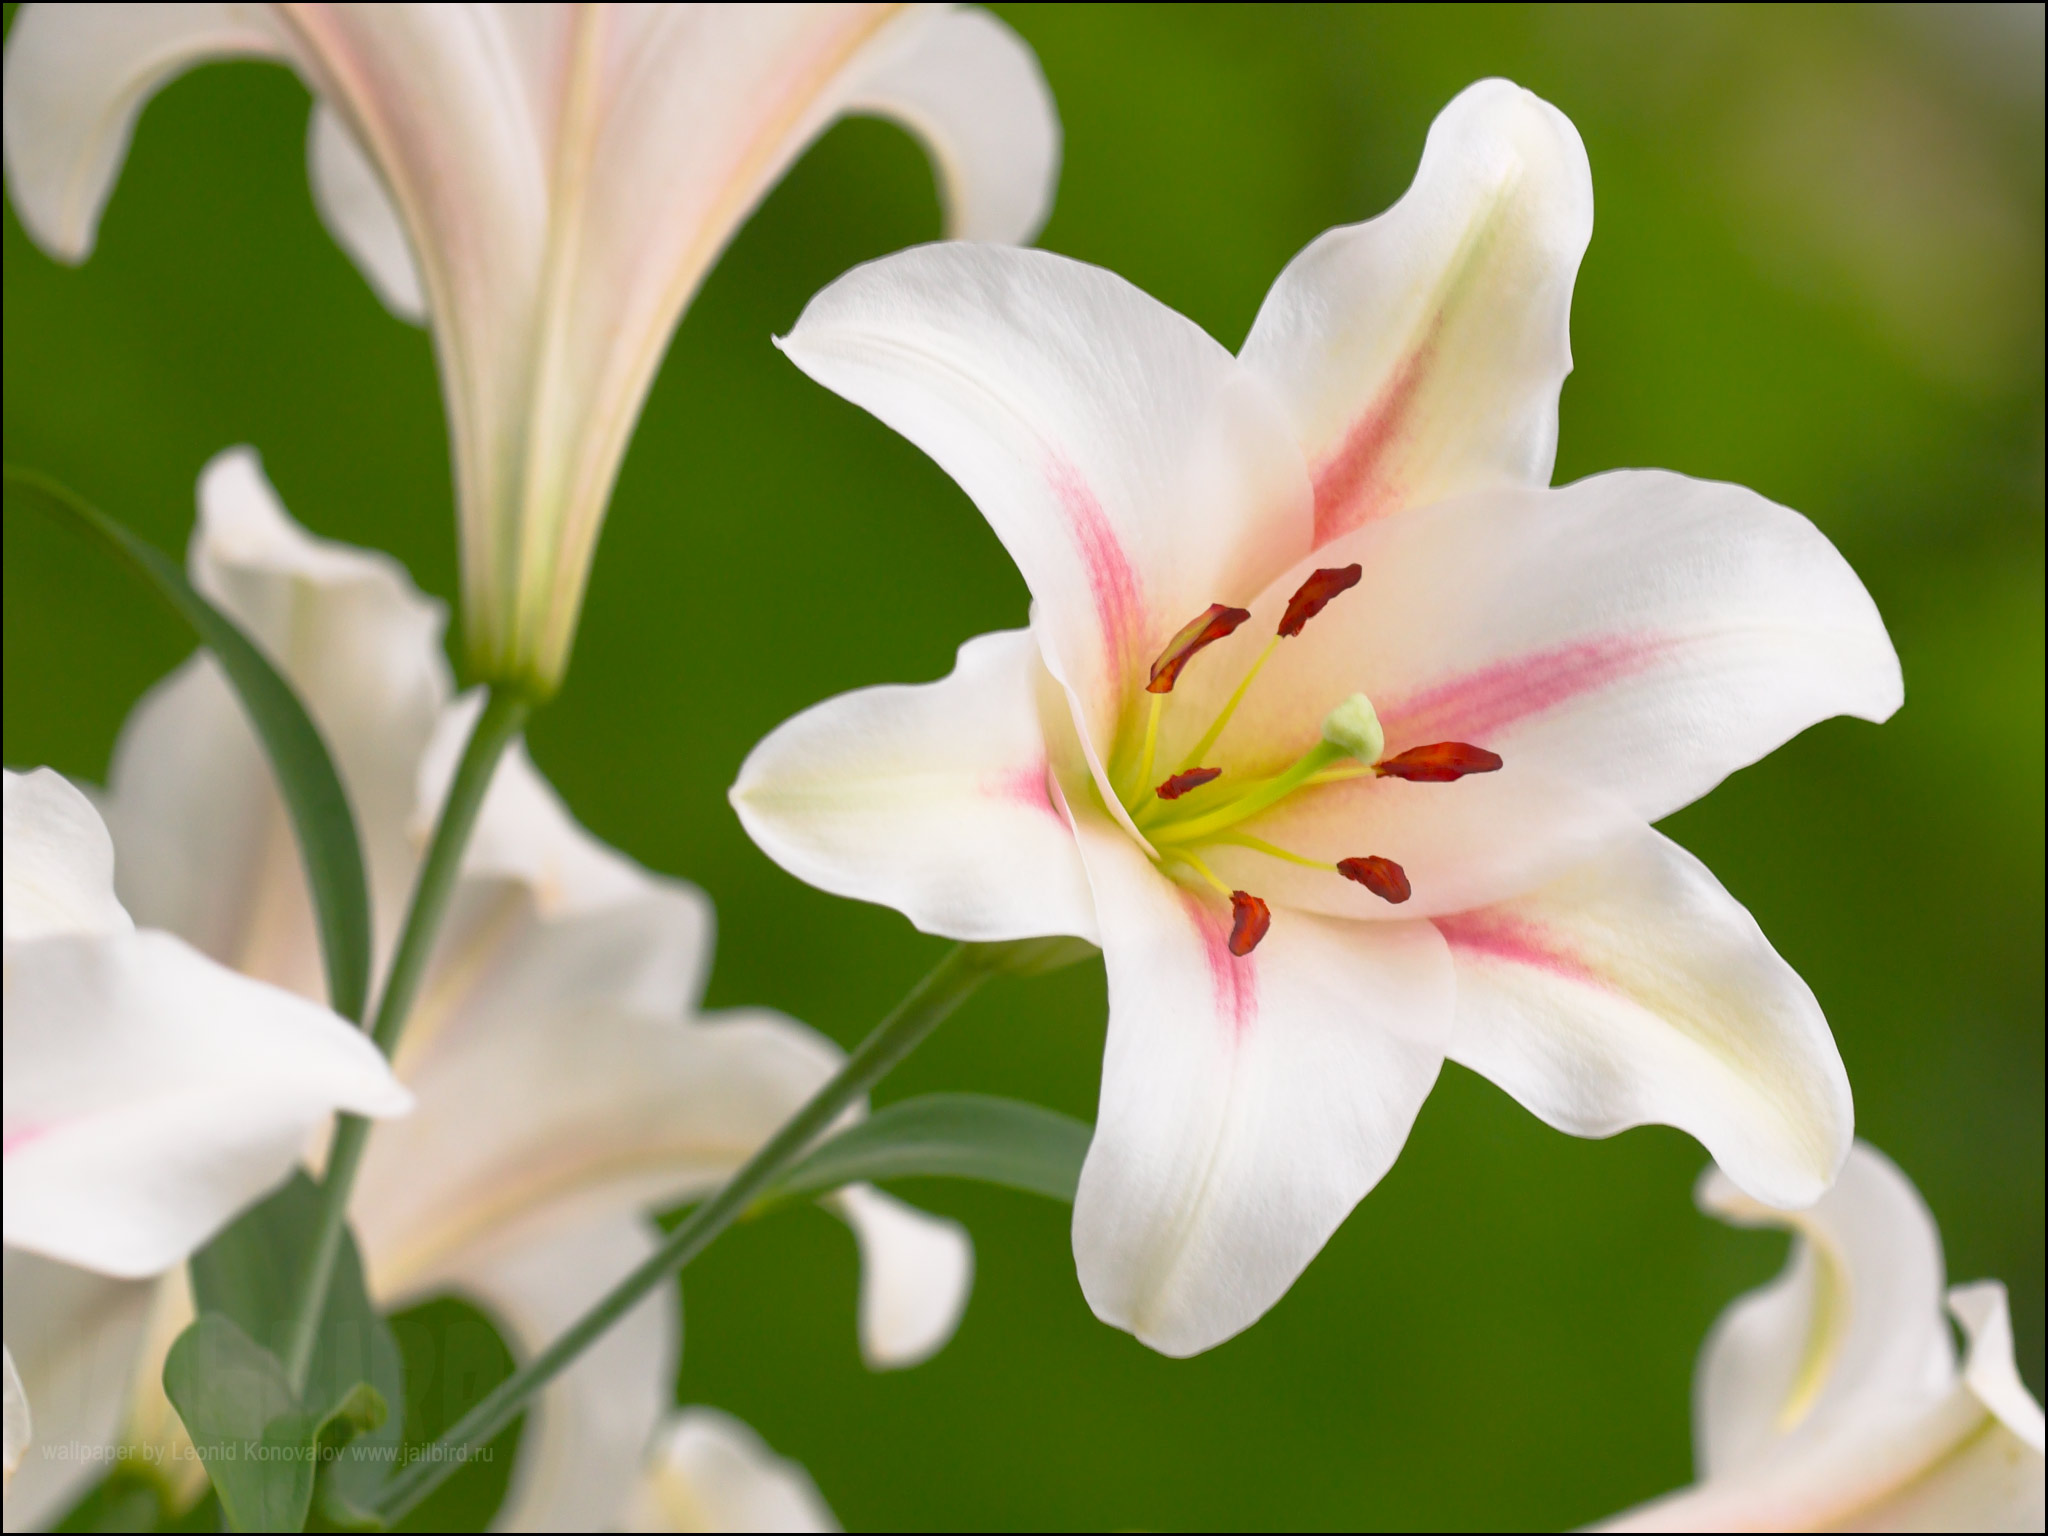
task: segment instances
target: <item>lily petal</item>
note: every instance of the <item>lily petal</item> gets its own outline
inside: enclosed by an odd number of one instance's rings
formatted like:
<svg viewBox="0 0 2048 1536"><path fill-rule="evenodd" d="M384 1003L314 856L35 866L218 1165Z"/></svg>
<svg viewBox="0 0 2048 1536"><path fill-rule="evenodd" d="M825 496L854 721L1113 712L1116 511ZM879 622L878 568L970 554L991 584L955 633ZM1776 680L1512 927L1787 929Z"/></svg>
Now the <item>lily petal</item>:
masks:
<svg viewBox="0 0 2048 1536"><path fill-rule="evenodd" d="M385 193L374 166L337 113L323 102L316 101L310 121L308 144L308 175L315 207L329 233L359 267L378 297L394 315L418 326L427 323L426 297L402 220Z"/></svg>
<svg viewBox="0 0 2048 1536"><path fill-rule="evenodd" d="M530 1404L515 1472L493 1528L512 1532L615 1529L621 1503L640 1472L641 1451L670 1405L682 1339L676 1293L671 1285L656 1289L614 1324ZM496 1315L517 1355L529 1359L562 1333L655 1248L655 1237L644 1220L604 1210L474 1249L443 1276L450 1287L477 1298Z"/></svg>
<svg viewBox="0 0 2048 1536"><path fill-rule="evenodd" d="M1322 862L1368 852L1403 864L1416 895L1397 915L1441 915L1509 897L1553 877L1642 822L1659 820L1818 720L1841 713L1881 722L1903 698L1898 660L1869 595L1833 546L1804 518L1743 488L1655 471L1615 471L1556 490L1495 489L1367 525L1311 557L1321 563L1359 562L1363 578L1294 640L1283 641L1219 744L1265 743L1273 760L1242 771L1276 770L1315 742L1325 713L1354 691L1375 703L1389 756L1437 740L1473 742L1505 758L1504 770L1444 786L1365 777L1299 793L1244 829ZM1367 919L1395 915L1362 888L1305 871L1274 872L1266 883L1287 903ZM1170 753L1205 722L1237 679L1228 668L1191 675L1162 746ZM1252 626L1276 621L1306 565L1276 581L1252 607Z"/></svg>
<svg viewBox="0 0 2048 1536"><path fill-rule="evenodd" d="M670 1418L651 1448L624 1529L636 1532L837 1532L840 1528L810 1477L799 1464L775 1454L750 1427L715 1409L693 1406Z"/></svg>
<svg viewBox="0 0 2048 1536"><path fill-rule="evenodd" d="M1708 1212L1740 1226L1790 1227L1798 1235L1793 1256L1779 1279L1734 1303L1717 1323L1702 1350L1698 1379L1697 1447L1700 1470L1708 1479L1750 1470L1768 1461L1789 1434L1827 1439L1860 1432L1875 1437L1943 1398L1955 1379L1955 1357L1942 1309L1944 1265L1938 1228L1916 1189L1881 1152L1857 1142L1832 1189L1809 1210L1787 1213L1744 1193L1718 1168L1703 1175L1696 1198Z"/></svg>
<svg viewBox="0 0 2048 1536"><path fill-rule="evenodd" d="M2048 1434L2041 1405L2032 1396L2017 1372L2007 1293L2002 1282L1982 1281L1950 1288L1947 1306L1965 1332L1968 1344L1963 1373L1966 1385L2020 1443L2031 1449L2038 1459L2048 1447ZM2036 1482L2036 1499L2041 1489Z"/></svg>
<svg viewBox="0 0 2048 1536"><path fill-rule="evenodd" d="M1833 1189L1808 1212L1777 1211L1742 1194L1720 1171L1709 1170L1698 1189L1702 1207L1740 1226L1790 1226L1796 1234L1791 1262L1777 1280L1728 1307L1703 1348L1696 1388L1699 1484L1605 1522L1602 1530L2026 1530L2038 1528L2043 1512L2041 1410L2016 1378L2001 1286L1958 1287L1948 1299L1971 1336L1971 1362L1962 1376L1941 1310L1943 1263L1938 1230L1914 1187L1884 1155L1858 1141Z"/></svg>
<svg viewBox="0 0 2048 1536"><path fill-rule="evenodd" d="M170 934L146 931L110 937L58 937L7 945L5 1061L5 1241L46 1255L125 1277L154 1273L181 1259L241 1208L290 1173L310 1132L337 1108L370 1115L401 1115L412 1103L366 1036L323 1008L225 969Z"/></svg>
<svg viewBox="0 0 2048 1536"><path fill-rule="evenodd" d="M1950 1450L1883 1501L1881 1520L1887 1530L2038 1532L2048 1516L2048 1497L2044 1497L2043 1413L2017 1373L2005 1287L1996 1280L1954 1287L1949 1294L1949 1308L1962 1325L1970 1345L1963 1374L1969 1392L1987 1412Z"/></svg>
<svg viewBox="0 0 2048 1536"><path fill-rule="evenodd" d="M0 1374L4 1374L4 1448L4 1463L0 1463L0 1486L10 1487L23 1455L33 1436L32 1419L27 1398L10 1350L0 1348Z"/></svg>
<svg viewBox="0 0 2048 1536"><path fill-rule="evenodd" d="M7 38L4 78L4 140L8 186L25 228L47 252L67 262L82 262L93 249L98 222L128 149L136 120L150 96L181 72L207 60L252 56L283 57L289 40L265 6L234 4L154 4L23 5Z"/></svg>
<svg viewBox="0 0 2048 1536"><path fill-rule="evenodd" d="M1049 212L1059 170L1060 128L1051 93L1035 55L1012 30L985 10L949 6L921 7L876 43L856 66L845 90L843 110L897 119L925 144L939 173L948 239L1023 244L1037 234Z"/></svg>
<svg viewBox="0 0 2048 1536"><path fill-rule="evenodd" d="M1127 679L1138 676L1172 635L1213 602L1242 602L1309 549L1310 494L1299 454L1265 392L1200 328L1111 273L1041 251L957 244L922 247L855 269L815 296L781 347L808 375L871 412L925 450L972 498L1016 562L1035 600L1033 622L1048 668L1072 693L1098 773L1110 747Z"/></svg>
<svg viewBox="0 0 2048 1536"><path fill-rule="evenodd" d="M298 691L333 753L363 839L378 937L387 952L404 911L417 855L410 828L417 764L451 688L440 645L446 610L414 587L401 565L387 556L312 537L285 513L252 451L241 447L216 456L199 479L199 516L187 560L195 585L241 624ZM142 923L172 930L226 964L312 997L325 997L318 949L296 843L263 752L215 662L202 651L150 691L129 717L116 745L104 810L120 856L117 888Z"/></svg>
<svg viewBox="0 0 2048 1536"><path fill-rule="evenodd" d="M962 645L954 672L935 684L867 688L826 701L783 724L749 753L729 797L753 841L791 873L822 890L892 906L925 931L964 940L988 941L1059 934L1095 939L1093 900L1071 831L1053 796L1034 682L1043 672L1037 643L1027 630L981 636Z"/></svg>
<svg viewBox="0 0 2048 1536"><path fill-rule="evenodd" d="M1316 491L1316 541L1320 545L1374 518L1490 485L1545 487L1556 455L1558 394L1571 365L1568 325L1573 283L1593 226L1590 165L1575 126L1555 107L1507 81L1492 78L1470 86L1445 108L1430 129L1415 183L1398 204L1374 220L1324 233L1289 264L1266 299L1240 355L1283 402L1311 467Z"/></svg>
<svg viewBox="0 0 2048 1536"><path fill-rule="evenodd" d="M1848 1078L1818 1003L1802 980L1772 949L1753 919L1689 852L1646 828L1606 856L1509 902L1435 920L1457 965L1457 1023L1449 1057L1494 1081L1547 1123L1576 1136L1606 1136L1643 1122L1674 1124L1700 1139L1731 1179L1755 1198L1780 1207L1808 1206L1828 1189L1853 1140L1853 1109Z"/></svg>
<svg viewBox="0 0 2048 1536"><path fill-rule="evenodd" d="M509 1241L522 1226L549 1226L562 1210L606 1209L627 1215L677 1202L722 1182L838 1067L838 1052L828 1041L778 1016L754 1012L697 1024L596 1001L571 1015L549 1007L522 1008L514 994L488 1029L449 1029L442 1045L406 1068L422 1112L373 1139L358 1178L355 1211L377 1294L409 1293L429 1284L477 1243ZM435 1168L433 1180L419 1179L420 1167Z"/></svg>
<svg viewBox="0 0 2048 1536"><path fill-rule="evenodd" d="M114 849L105 825L86 796L54 770L42 768L25 775L6 770L4 777L4 931L6 940L32 940L58 935L111 935L132 932L134 924L113 893Z"/></svg>
<svg viewBox="0 0 2048 1536"><path fill-rule="evenodd" d="M1074 1245L1082 1288L1096 1314L1170 1356L1194 1355L1248 1327L1278 1300L1354 1206L1392 1165L1438 1073L1454 1004L1451 968L1441 939L1428 924L1355 924L1287 911L1251 956L1228 953L1229 908L1170 883L1123 832L1098 815L1082 815L1076 822L1102 922L1111 1018L1097 1124L1074 1205Z"/></svg>
<svg viewBox="0 0 2048 1536"><path fill-rule="evenodd" d="M958 1222L930 1215L866 1185L850 1185L823 1202L850 1225L859 1244L862 1262L858 1328L864 1362L873 1370L908 1368L928 1359L950 1340L964 1311L972 1286L974 1254L970 1236Z"/></svg>
<svg viewBox="0 0 2048 1536"><path fill-rule="evenodd" d="M4 1255L4 1331L8 1353L17 1366L34 1418L35 1435L5 1490L5 1528L10 1531L45 1529L105 1470L95 1455L116 1445L153 1291L148 1283L115 1279L10 1248Z"/></svg>

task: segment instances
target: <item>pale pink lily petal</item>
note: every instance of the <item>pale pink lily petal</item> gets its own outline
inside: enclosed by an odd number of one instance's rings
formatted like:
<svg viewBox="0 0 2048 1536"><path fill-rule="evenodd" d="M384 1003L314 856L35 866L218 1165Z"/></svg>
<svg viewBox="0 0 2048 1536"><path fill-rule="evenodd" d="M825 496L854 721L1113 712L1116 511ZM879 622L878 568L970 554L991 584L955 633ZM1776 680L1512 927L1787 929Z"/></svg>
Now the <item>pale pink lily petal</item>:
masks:
<svg viewBox="0 0 2048 1536"><path fill-rule="evenodd" d="M1366 925L1284 913L1252 956L1229 954L1230 905L1165 880L1121 830L1094 814L1076 820L1102 920L1111 1012L1097 1125L1074 1204L1074 1245L1082 1288L1096 1314L1170 1356L1188 1356L1247 1328L1277 1301L1354 1206L1392 1165L1439 1070L1452 1001L1451 968L1441 939L1427 923Z"/></svg>
<svg viewBox="0 0 2048 1536"><path fill-rule="evenodd" d="M428 321L427 301L403 223L384 192L376 170L337 113L323 102L315 101L308 133L308 177L315 207L329 233L357 265L379 299L398 317L423 326Z"/></svg>
<svg viewBox="0 0 2048 1536"><path fill-rule="evenodd" d="M141 1276L174 1264L291 1171L310 1132L337 1109L372 1115L401 1115L412 1103L362 1032L320 1007L227 970L169 934L148 931L109 937L60 937L7 945L5 1239L10 1244L119 1276Z"/></svg>
<svg viewBox="0 0 2048 1536"><path fill-rule="evenodd" d="M1056 792L1038 712L1036 679L1043 674L1037 642L1028 630L981 636L962 645L954 672L934 684L870 688L838 696L788 721L752 750L729 795L748 834L786 870L822 889L895 907L925 931L965 940L990 941L1060 933L1095 939L1095 917L1085 872Z"/></svg>
<svg viewBox="0 0 2048 1536"><path fill-rule="evenodd" d="M264 52L290 61L319 97L308 152L319 213L394 310L434 320L463 526L466 638L485 675L552 691L565 667L599 526L638 411L677 320L722 249L796 157L839 115L866 111L900 119L932 149L953 233L997 240L1028 239L1047 212L1057 172L1059 125L1031 52L994 18L950 6L777 6L28 6L8 39L6 141L10 176L28 228L60 258L83 259L141 103L176 72L210 57Z"/></svg>
<svg viewBox="0 0 2048 1536"><path fill-rule="evenodd" d="M1792 1262L1775 1282L1738 1300L1721 1316L1703 1349L1696 1386L1698 1484L1598 1527L1611 1530L2039 1530L2043 1515L2042 1416L2015 1372L2002 1288L1994 1282L1954 1288L1946 1299L1970 1336L1969 1362L1960 1373L1944 1316L1942 1252L1934 1220L1906 1177L1875 1149L1858 1142L1832 1190L1807 1212L1780 1212L1748 1198L1715 1169L1701 1181L1700 1203L1735 1224L1788 1226L1796 1233Z"/></svg>
<svg viewBox="0 0 2048 1536"><path fill-rule="evenodd" d="M110 839L86 798L54 772L5 773L8 931L5 936L5 1238L8 1244L118 1276L145 1276L175 1263L291 1170L304 1137L338 1108L374 1115L402 1114L411 1102L363 1034L325 1009L227 970L167 933L135 930L113 898Z"/></svg>
<svg viewBox="0 0 2048 1536"><path fill-rule="evenodd" d="M287 515L249 448L217 455L201 476L188 567L195 585L234 618L291 681L332 751L358 823L368 867L373 920L380 954L388 953L409 898L417 848L409 827L418 761L452 688L439 644L446 610L420 592L391 557L312 537ZM117 889L143 923L176 932L228 966L318 999L326 992L297 842L262 749L215 661L201 651L153 688L131 713L117 742L104 804L119 856Z"/></svg>
<svg viewBox="0 0 2048 1536"><path fill-rule="evenodd" d="M639 1473L642 1446L671 1403L681 1339L680 1312L673 1287L661 1287L641 1301L570 1365L529 1407L513 1477L492 1528L511 1532L614 1529L623 1499ZM554 1340L654 1249L656 1235L648 1222L626 1213L596 1209L473 1246L441 1273L436 1289L452 1289L476 1299L498 1322L517 1358L529 1358ZM381 1293L400 1306L417 1293L401 1288Z"/></svg>
<svg viewBox="0 0 2048 1536"><path fill-rule="evenodd" d="M1741 487L1654 471L1612 471L1557 490L1492 490L1371 524L1320 550L1261 597L1243 634L1267 633L1311 565L1362 564L1362 579L1276 652L1208 760L1237 775L1277 770L1316 742L1326 712L1355 690L1371 697L1385 730L1387 756L1436 741L1466 741L1501 755L1507 768L1444 786L1365 777L1297 794L1244 830L1320 861L1374 853L1402 863L1415 891L1397 911L1350 883L1261 860L1258 889L1307 908L1363 918L1438 915L1504 898L1560 872L1612 839L1687 804L1811 724L1838 713L1883 721L1903 697L1898 661L1872 601L1843 558L1808 520ZM1226 643L1205 654L1175 691L1166 756L1202 727L1242 674ZM1245 854L1221 851L1218 872L1247 869Z"/></svg>
<svg viewBox="0 0 2048 1536"><path fill-rule="evenodd" d="M93 250L99 222L143 107L168 81L202 61L250 56L283 57L290 48L286 32L267 5L173 3L141 5L22 5L7 36L4 100L4 143L9 190L24 227L44 249L65 262L82 262Z"/></svg>
<svg viewBox="0 0 2048 1536"><path fill-rule="evenodd" d="M135 925L114 894L114 846L103 821L85 796L54 770L42 769L26 775L5 773L4 931L7 941L28 941L63 936L117 936L131 934Z"/></svg>
<svg viewBox="0 0 2048 1536"><path fill-rule="evenodd" d="M0 1348L0 1374L4 1374L4 1443L0 1443L0 1452L4 1452L4 1461L0 1461L0 1485L9 1488L33 1434L32 1416L24 1388L16 1368L11 1350Z"/></svg>
<svg viewBox="0 0 2048 1536"><path fill-rule="evenodd" d="M1431 127L1414 184L1398 204L1372 221L1329 231L1308 246L1283 272L1264 304L1240 355L1282 401L1309 463L1315 484L1317 544L1392 512L1489 486L1547 486L1556 454L1558 393L1571 364L1568 324L1573 283L1594 223L1591 175L1581 138L1563 112L1510 82L1493 78L1470 86L1441 112Z"/></svg>
<svg viewBox="0 0 2048 1536"><path fill-rule="evenodd" d="M834 1532L841 1529L808 1474L796 1463L778 1455L747 1425L714 1409L692 1406L670 1417L650 1447L623 1529L635 1532Z"/></svg>
<svg viewBox="0 0 2048 1536"><path fill-rule="evenodd" d="M1224 349L1195 325L1111 273L1044 252L972 245L922 247L857 269L819 293L780 346L805 373L871 412L922 448L965 489L1016 561L1034 598L1033 625L1051 672L1072 692L1092 759L1107 760L1133 675L1140 676L1173 634L1215 602L1244 603L1309 549L1310 499L1300 456L1264 393Z"/></svg>
<svg viewBox="0 0 2048 1536"><path fill-rule="evenodd" d="M32 1410L35 1433L5 1491L5 1530L43 1530L63 1514L106 1467L92 1458L115 1447L121 1432L123 1413L137 1370L137 1352L148 1314L152 1288L148 1283L116 1279L10 1248L4 1254L4 1336Z"/></svg>
<svg viewBox="0 0 2048 1536"><path fill-rule="evenodd" d="M959 1223L927 1214L866 1185L849 1185L823 1202L850 1225L858 1242L863 1263L858 1323L863 1359L870 1369L902 1369L924 1362L946 1344L956 1330L972 1287L974 1253L970 1236Z"/></svg>
<svg viewBox="0 0 2048 1536"><path fill-rule="evenodd" d="M1781 1208L1809 1205L1824 1193L1849 1150L1854 1112L1846 1071L1812 991L1772 949L1751 917L1691 854L1646 828L1612 851L1517 899L1436 919L1457 969L1457 1017L1448 1055L1494 1082L1549 1124L1577 1136L1606 1136L1645 1122L1675 1124L1700 1140L1737 1185Z"/></svg>

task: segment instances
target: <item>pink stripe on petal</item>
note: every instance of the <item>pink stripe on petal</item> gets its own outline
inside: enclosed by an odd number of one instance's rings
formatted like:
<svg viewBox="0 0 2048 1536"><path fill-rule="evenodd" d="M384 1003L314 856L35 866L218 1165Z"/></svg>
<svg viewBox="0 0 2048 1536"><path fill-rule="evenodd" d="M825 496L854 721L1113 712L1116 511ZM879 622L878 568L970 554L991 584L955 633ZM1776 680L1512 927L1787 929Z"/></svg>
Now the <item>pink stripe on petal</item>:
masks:
<svg viewBox="0 0 2048 1536"><path fill-rule="evenodd" d="M1409 697L1379 707L1390 752L1440 740L1459 740L1486 746L1516 724L1647 668L1669 649L1670 640L1652 635L1604 637L1536 651L1459 676Z"/></svg>
<svg viewBox="0 0 2048 1536"><path fill-rule="evenodd" d="M1241 1036L1250 1027L1257 1014L1255 958L1233 956L1228 946L1232 923L1228 914L1216 914L1204 900L1191 892L1182 892L1182 901L1203 944L1213 990L1216 1015L1230 1026L1235 1036Z"/></svg>
<svg viewBox="0 0 2048 1536"><path fill-rule="evenodd" d="M1055 460L1046 474L1065 512L1084 563L1104 641L1109 677L1118 678L1135 667L1129 653L1142 628L1143 605L1136 573L1122 549L1115 530L1091 489L1071 465Z"/></svg>
<svg viewBox="0 0 2048 1536"><path fill-rule="evenodd" d="M1047 762L1041 758L1037 763L1026 767L998 771L984 775L980 782L981 792L990 798L1019 804L1045 813L1066 825L1066 818L1053 804Z"/></svg>
<svg viewBox="0 0 2048 1536"><path fill-rule="evenodd" d="M0 1136L0 1156L10 1156L22 1148L46 1136L54 1127L46 1123L10 1125Z"/></svg>
<svg viewBox="0 0 2048 1536"><path fill-rule="evenodd" d="M1584 985L1606 986L1606 979L1568 951L1554 933L1534 923L1483 911L1468 911L1432 920L1458 958L1483 958L1536 969Z"/></svg>
<svg viewBox="0 0 2048 1536"><path fill-rule="evenodd" d="M1314 545L1318 548L1380 515L1397 509L1401 490L1387 461L1390 449L1405 435L1415 398L1432 362L1443 315L1439 313L1422 341L1346 434L1339 448L1314 473L1315 522Z"/></svg>

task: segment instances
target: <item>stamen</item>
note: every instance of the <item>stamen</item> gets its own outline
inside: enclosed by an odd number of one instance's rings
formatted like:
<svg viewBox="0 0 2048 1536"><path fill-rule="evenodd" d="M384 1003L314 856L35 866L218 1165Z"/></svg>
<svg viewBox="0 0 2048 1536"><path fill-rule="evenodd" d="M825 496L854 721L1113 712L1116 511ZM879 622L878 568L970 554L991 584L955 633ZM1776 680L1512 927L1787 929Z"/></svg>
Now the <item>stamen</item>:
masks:
<svg viewBox="0 0 2048 1536"><path fill-rule="evenodd" d="M1492 752L1463 742L1442 742L1414 748L1373 765L1375 774L1415 782L1438 783L1455 781L1469 774L1493 772L1503 767L1503 758Z"/></svg>
<svg viewBox="0 0 2048 1536"><path fill-rule="evenodd" d="M1155 694L1150 698L1141 759L1133 788L1140 788L1148 781L1154 766L1160 720L1165 699L1163 694Z"/></svg>
<svg viewBox="0 0 2048 1536"><path fill-rule="evenodd" d="M1344 858L1336 866L1337 871L1346 878L1364 886L1374 894L1391 903L1397 904L1407 901L1413 892L1401 864L1379 856Z"/></svg>
<svg viewBox="0 0 2048 1536"><path fill-rule="evenodd" d="M1270 909L1264 901L1241 890L1234 890L1230 896L1233 912L1233 927L1227 946L1233 955L1241 958L1250 954L1268 933L1271 925Z"/></svg>
<svg viewBox="0 0 2048 1536"><path fill-rule="evenodd" d="M1213 840L1219 843L1243 847L1292 864L1325 872L1331 872L1335 867L1327 862L1302 856L1258 837L1241 833L1223 833Z"/></svg>
<svg viewBox="0 0 2048 1536"><path fill-rule="evenodd" d="M1311 574L1290 599L1277 632L1282 637L1298 636L1308 620L1316 616L1336 596L1356 585L1362 577L1361 564L1354 563L1344 568L1321 568Z"/></svg>
<svg viewBox="0 0 2048 1536"><path fill-rule="evenodd" d="M1278 645L1279 637L1275 636L1259 655L1209 728L1183 760L1183 767L1192 767L1214 745L1230 721L1249 688Z"/></svg>
<svg viewBox="0 0 2048 1536"><path fill-rule="evenodd" d="M1219 604L1212 605L1175 635L1152 665L1147 691L1156 694L1171 692L1181 670L1196 652L1216 640L1226 637L1250 617L1249 610Z"/></svg>
<svg viewBox="0 0 2048 1536"><path fill-rule="evenodd" d="M1207 784L1221 776L1223 769L1214 767L1203 767L1176 773L1157 787L1156 794L1162 800L1175 800L1192 790Z"/></svg>

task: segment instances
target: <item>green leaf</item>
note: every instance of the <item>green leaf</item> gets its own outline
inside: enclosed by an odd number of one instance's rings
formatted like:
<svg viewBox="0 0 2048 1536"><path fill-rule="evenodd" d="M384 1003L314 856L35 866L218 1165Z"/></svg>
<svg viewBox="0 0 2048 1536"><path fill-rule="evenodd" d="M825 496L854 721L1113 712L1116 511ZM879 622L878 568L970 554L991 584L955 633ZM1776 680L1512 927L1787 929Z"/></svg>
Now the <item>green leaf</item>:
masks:
<svg viewBox="0 0 2048 1536"><path fill-rule="evenodd" d="M367 999L371 950L369 906L362 854L354 819L333 762L320 734L292 688L238 626L193 588L174 561L65 487L41 473L7 465L3 474L7 493L24 497L141 577L217 658L264 746L289 811L312 892L331 1003L336 1012L360 1022Z"/></svg>
<svg viewBox="0 0 2048 1536"><path fill-rule="evenodd" d="M905 1100L881 1110L818 1146L779 1181L770 1199L822 1193L853 1182L917 1176L966 1177L1072 1202L1093 1129L1087 1124L1037 1105L1002 1098L970 1094L937 1094Z"/></svg>
<svg viewBox="0 0 2048 1536"><path fill-rule="evenodd" d="M320 1483L321 1515L339 1526L361 1526L374 1493L395 1468L403 1431L403 1358L392 1331L370 1301L352 1235L344 1232L301 1399L325 1434ZM264 1201L246 1211L191 1260L195 1306L229 1317L253 1338L283 1350L297 1296L298 1267L311 1248L320 1198L318 1188L302 1170ZM375 1420L362 1417L360 1391L370 1389L380 1405Z"/></svg>
<svg viewBox="0 0 2048 1536"><path fill-rule="evenodd" d="M303 1528L310 1505L315 1473L316 1420L297 1405L281 1362L224 1315L204 1311L174 1343L166 1359L163 1378L165 1392L178 1411L219 1496L228 1525L236 1531L297 1531Z"/></svg>

